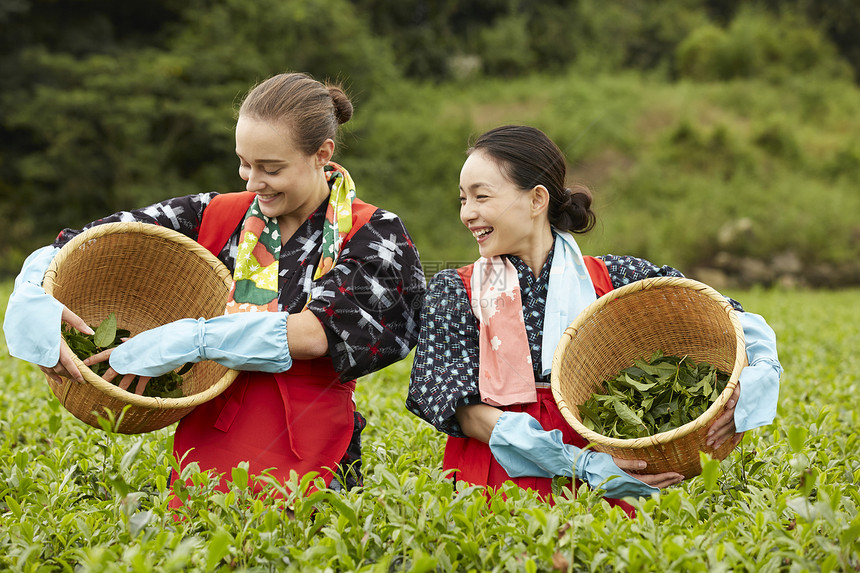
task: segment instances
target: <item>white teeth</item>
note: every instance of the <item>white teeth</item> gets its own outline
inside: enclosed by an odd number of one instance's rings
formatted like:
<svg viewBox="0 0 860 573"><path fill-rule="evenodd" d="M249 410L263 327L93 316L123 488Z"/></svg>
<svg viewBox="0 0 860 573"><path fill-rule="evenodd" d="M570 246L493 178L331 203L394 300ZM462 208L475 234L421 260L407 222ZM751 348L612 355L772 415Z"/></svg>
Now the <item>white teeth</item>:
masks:
<svg viewBox="0 0 860 573"><path fill-rule="evenodd" d="M493 231L493 228L486 228L473 232L473 236L476 238L480 238L487 235Z"/></svg>

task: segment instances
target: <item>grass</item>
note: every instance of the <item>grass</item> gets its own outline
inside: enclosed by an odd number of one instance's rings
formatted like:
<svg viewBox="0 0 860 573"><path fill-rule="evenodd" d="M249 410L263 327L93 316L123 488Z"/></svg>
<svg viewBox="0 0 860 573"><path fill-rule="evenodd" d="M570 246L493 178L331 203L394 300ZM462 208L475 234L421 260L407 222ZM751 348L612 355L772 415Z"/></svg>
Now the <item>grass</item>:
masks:
<svg viewBox="0 0 860 573"><path fill-rule="evenodd" d="M748 310L765 315L778 334L781 361L785 368L777 420L772 425L750 432L739 449L723 462L706 461L703 475L638 504L638 518L630 520L585 489L564 495L554 507L543 504L528 493L512 487L487 499L475 488L455 488L440 471L444 437L403 409L409 371L408 360L360 380L356 400L370 423L364 434L365 488L343 494L321 491L284 500L253 498L244 487L248 474L240 467L232 473L233 489L228 493L213 492L205 474L197 474L186 505L187 519L176 521L166 509L170 466L169 429L140 436L117 435L84 426L57 404L38 369L4 355L0 362L0 569L15 571L325 571L736 571L860 571L860 490L858 375L860 368L860 291L813 292L759 291L724 293L739 299Z"/></svg>

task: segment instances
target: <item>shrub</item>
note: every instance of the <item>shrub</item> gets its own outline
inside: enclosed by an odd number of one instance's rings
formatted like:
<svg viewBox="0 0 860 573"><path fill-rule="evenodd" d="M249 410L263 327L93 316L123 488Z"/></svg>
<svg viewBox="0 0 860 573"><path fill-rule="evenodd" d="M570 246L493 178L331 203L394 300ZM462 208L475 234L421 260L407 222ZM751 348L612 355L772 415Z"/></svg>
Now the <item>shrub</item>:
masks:
<svg viewBox="0 0 860 573"><path fill-rule="evenodd" d="M676 65L679 76L699 80L711 81L761 77L778 80L797 74L811 74L819 77L842 78L851 77L851 70L847 63L840 59L836 49L822 33L799 17L787 13L777 16L759 9L744 7L734 18L726 31L709 23L692 31L676 50Z"/></svg>
<svg viewBox="0 0 860 573"><path fill-rule="evenodd" d="M521 15L507 15L497 19L492 25L480 31L480 53L482 57L485 71L492 75L509 76L520 75L530 69L536 62L535 54L530 45L530 36L527 26L527 19Z"/></svg>

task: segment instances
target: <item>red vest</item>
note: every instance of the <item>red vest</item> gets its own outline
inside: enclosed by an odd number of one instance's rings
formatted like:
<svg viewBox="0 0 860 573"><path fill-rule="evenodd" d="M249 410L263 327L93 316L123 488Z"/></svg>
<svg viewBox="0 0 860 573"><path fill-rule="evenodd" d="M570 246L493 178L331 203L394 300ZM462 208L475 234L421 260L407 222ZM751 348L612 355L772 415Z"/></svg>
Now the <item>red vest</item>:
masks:
<svg viewBox="0 0 860 573"><path fill-rule="evenodd" d="M457 470L454 478L473 484L497 488L507 481L511 481L523 488L535 490L552 504L552 480L548 478L528 477L511 478L494 458L488 444L476 439L448 436L442 467L447 470ZM526 412L540 422L544 430L557 429L561 431L564 442L583 449L588 442L572 429L559 410L550 389L537 388L537 402L501 407L503 411ZM595 289L596 296L599 297L614 289L607 269L602 260L585 255L584 260ZM457 270L465 286L468 298L471 299L471 276L474 265L468 265ZM619 506L632 518L636 512L627 502L606 498L610 504ZM578 480L576 486L573 491L578 488Z"/></svg>
<svg viewBox="0 0 860 573"><path fill-rule="evenodd" d="M202 471L210 469L230 480L232 469L243 461L249 462L249 473L257 475L267 471L282 483L289 481L291 469L300 476L311 471L318 471L328 485L334 474L333 470L342 459L350 442L354 427L354 380L342 382L328 356L310 360L296 360L287 372L274 374L244 371L226 391L214 399L199 406L180 420L174 438L174 456L182 461L182 467L196 461ZM197 241L217 256L242 221L255 195L252 191L217 195L204 210ZM357 199L353 202L353 228L344 240L344 245L370 218L377 208ZM170 505L176 507L182 502L174 496ZM219 489L226 490L226 483L222 480Z"/></svg>

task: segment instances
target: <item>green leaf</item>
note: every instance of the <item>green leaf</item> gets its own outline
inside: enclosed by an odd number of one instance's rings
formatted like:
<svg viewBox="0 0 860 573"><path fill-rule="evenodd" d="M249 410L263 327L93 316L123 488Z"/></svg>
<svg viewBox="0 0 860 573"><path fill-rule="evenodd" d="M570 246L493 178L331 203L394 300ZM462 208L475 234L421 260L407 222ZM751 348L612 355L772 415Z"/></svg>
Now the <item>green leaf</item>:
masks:
<svg viewBox="0 0 860 573"><path fill-rule="evenodd" d="M625 380L628 385L638 390L643 392L648 390L652 388L657 385L657 382L650 382L646 383L640 382L630 377L630 375L625 373Z"/></svg>
<svg viewBox="0 0 860 573"><path fill-rule="evenodd" d="M703 478L706 491L713 492L717 486L717 480L719 476L719 461L712 458L707 454L703 452L700 452L700 461L702 468L702 478Z"/></svg>
<svg viewBox="0 0 860 573"><path fill-rule="evenodd" d="M413 557L412 567L411 570L415 573L425 573L434 570L437 565L437 560L431 555L425 554L422 550L418 549Z"/></svg>
<svg viewBox="0 0 860 573"><path fill-rule="evenodd" d="M136 513L129 517L128 528L129 526L129 532L132 537L136 537L152 519L154 513L150 510L140 512Z"/></svg>
<svg viewBox="0 0 860 573"><path fill-rule="evenodd" d="M206 569L212 572L220 561L229 554L230 548L234 541L233 536L221 527L219 527L212 535L206 545L207 549L206 564Z"/></svg>
<svg viewBox="0 0 860 573"><path fill-rule="evenodd" d="M247 489L249 481L249 467L248 463L243 461L239 463L237 467L232 468L231 476L234 484L241 489Z"/></svg>
<svg viewBox="0 0 860 573"><path fill-rule="evenodd" d="M340 515L345 517L353 526L358 526L359 524L356 512L341 496L339 493L333 493L328 500L331 505L337 510Z"/></svg>
<svg viewBox="0 0 860 573"><path fill-rule="evenodd" d="M94 342L97 347L102 348L107 348L113 345L116 337L117 328L116 313L110 313L108 317L96 328L94 336Z"/></svg>
<svg viewBox="0 0 860 573"><path fill-rule="evenodd" d="M688 357L665 356L659 351L653 354L650 363L640 359L614 377L604 381L605 394L594 393L579 409L584 425L607 436L622 438L642 437L681 426L701 415L725 388L728 378L708 363L697 363Z"/></svg>
<svg viewBox="0 0 860 573"><path fill-rule="evenodd" d="M808 429L803 426L791 426L787 431L787 436L790 448L793 452L798 453L803 449L808 435Z"/></svg>
<svg viewBox="0 0 860 573"><path fill-rule="evenodd" d="M631 408L626 405L619 400L613 401L613 406L621 419L629 424L638 425L642 425L642 421Z"/></svg>
<svg viewBox="0 0 860 573"><path fill-rule="evenodd" d="M120 470L124 472L128 470L131 466L138 456L143 445L143 440L139 438L132 446L122 457L120 464Z"/></svg>
<svg viewBox="0 0 860 573"><path fill-rule="evenodd" d="M17 502L11 495L7 495L4 500L16 519L20 519L23 514L21 507Z"/></svg>

